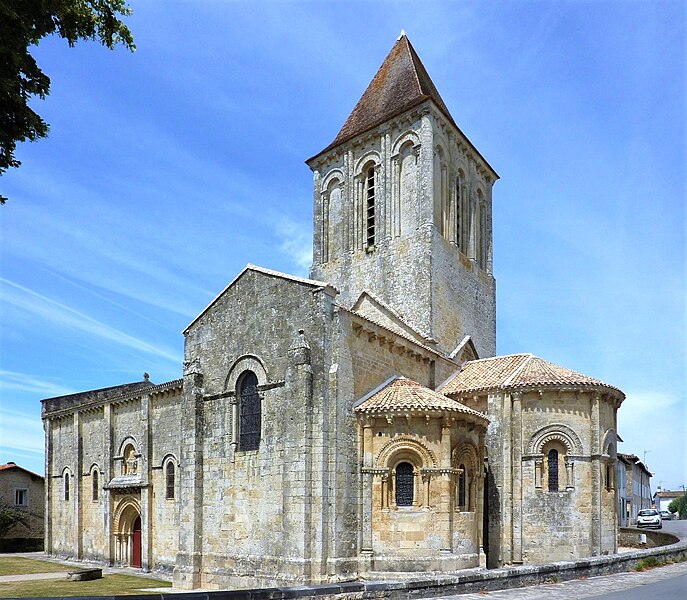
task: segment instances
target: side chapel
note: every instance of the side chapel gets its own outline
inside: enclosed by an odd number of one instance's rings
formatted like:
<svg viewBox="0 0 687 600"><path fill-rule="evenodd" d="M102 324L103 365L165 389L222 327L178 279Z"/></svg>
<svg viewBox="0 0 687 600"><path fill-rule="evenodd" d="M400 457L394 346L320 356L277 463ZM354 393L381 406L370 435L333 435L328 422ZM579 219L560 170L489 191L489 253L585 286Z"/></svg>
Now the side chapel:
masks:
<svg viewBox="0 0 687 600"><path fill-rule="evenodd" d="M333 142L306 162L314 174L314 252L310 279L248 265L185 330L184 378L156 385L148 380L43 400L46 453L46 549L48 553L173 573L175 586L184 589L333 582L397 571L442 571L569 559L616 552L615 481L617 411L625 396L618 388L527 354L496 356L495 282L492 270L492 188L499 176L456 124L406 35L400 36Z"/></svg>

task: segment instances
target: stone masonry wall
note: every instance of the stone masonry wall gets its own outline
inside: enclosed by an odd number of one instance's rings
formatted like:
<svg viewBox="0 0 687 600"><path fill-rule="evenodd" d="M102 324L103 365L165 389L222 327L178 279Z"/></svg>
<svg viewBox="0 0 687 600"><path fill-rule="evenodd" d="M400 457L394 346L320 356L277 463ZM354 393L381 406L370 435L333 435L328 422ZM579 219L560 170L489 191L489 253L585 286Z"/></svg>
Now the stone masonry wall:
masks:
<svg viewBox="0 0 687 600"><path fill-rule="evenodd" d="M179 538L178 532L180 513L183 508L180 504L180 490L184 482L180 479L181 413L181 394L160 394L153 396L150 437L152 441L152 456L150 472L150 481L152 486L151 512L153 569L171 572L175 564ZM175 496L171 499L166 498L166 477L165 468L167 460L171 460L175 466Z"/></svg>
<svg viewBox="0 0 687 600"><path fill-rule="evenodd" d="M181 489L180 547L174 579L180 587L200 586L211 587L252 584L256 581L284 582L318 579L325 550L322 540L313 539L310 532L322 530L322 523L332 519L338 507L316 507L313 500L326 494L329 457L313 453L312 437L319 434L330 409L323 410L327 402L327 327L331 327L332 301L322 289L288 279L248 270L187 330L185 364L202 376L202 387L185 384L183 429L192 434L184 438L181 451L182 472L186 480L195 479L194 486ZM237 446L236 386L244 369L256 371L262 403L262 432L258 451L240 451ZM289 349L301 328L312 351L309 373L289 363Z"/></svg>
<svg viewBox="0 0 687 600"><path fill-rule="evenodd" d="M481 497L481 458L483 440L477 429L457 421L450 421L449 438L444 438L444 421L440 418L427 419L424 415L413 418L397 417L389 421L382 417L370 419L373 467L371 499L362 498L363 505L371 502L371 569L377 571L426 571L451 570L480 566ZM413 506L397 506L394 486L395 478L394 472L399 462L409 462L414 468ZM466 467L466 506L461 509L457 502L458 466L463 463ZM462 453L466 445L473 449L471 462Z"/></svg>
<svg viewBox="0 0 687 600"><path fill-rule="evenodd" d="M78 434L74 426L74 420L72 414L61 418L53 420L51 431L52 463L50 470L46 475L46 485L50 486L49 499L53 525L51 532L51 547L53 552L59 555L70 557L77 557L77 544L78 526L75 490L78 486L75 476L77 472L77 446ZM65 499L64 491L65 481L65 472L70 474L70 491L69 500Z"/></svg>
<svg viewBox="0 0 687 600"><path fill-rule="evenodd" d="M491 273L491 187L493 180L482 160L469 149L460 133L427 104L369 133L365 137L347 143L315 166L314 205L314 259L311 277L332 283L342 293L338 301L350 308L364 290L376 294L422 332L435 338L443 350L451 352L466 333L471 335L482 357L495 354L495 305L494 282ZM475 205L478 187L482 191L487 213L487 230L480 234L473 220L470 227L473 235L483 235L489 257L483 271L474 265L475 245L472 241L464 256L456 247L454 236L441 224L457 217L448 215L450 201L455 202L455 185L434 176L436 152L444 152L449 181L453 182L460 168L464 173L465 199ZM365 167L375 164L375 241L373 246L367 245ZM453 249L444 248L438 238L447 243L453 238ZM338 236L336 245L331 243L330 236ZM442 200L435 201L440 187ZM332 197L332 186L337 189Z"/></svg>
<svg viewBox="0 0 687 600"><path fill-rule="evenodd" d="M81 531L81 540L82 556L95 560L107 560L109 553L109 538L107 526L108 517L105 505L105 492L103 488L105 482L105 463L111 459L107 448L103 407L99 408L82 413L80 418L82 443L82 465L79 480L80 489ZM96 470L98 474L97 497L93 498L93 474Z"/></svg>

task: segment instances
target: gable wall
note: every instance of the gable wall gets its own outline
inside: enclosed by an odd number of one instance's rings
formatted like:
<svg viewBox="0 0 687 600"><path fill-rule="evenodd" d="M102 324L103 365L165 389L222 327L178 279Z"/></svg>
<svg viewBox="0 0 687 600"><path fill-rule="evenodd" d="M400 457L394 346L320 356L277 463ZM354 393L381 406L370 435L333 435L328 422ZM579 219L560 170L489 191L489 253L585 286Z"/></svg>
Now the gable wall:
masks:
<svg viewBox="0 0 687 600"><path fill-rule="evenodd" d="M194 523L181 523L181 558L175 579L181 587L192 585L190 578L197 577L202 586L245 585L243 573L258 573L250 582L253 586L265 572L285 583L302 575L323 551L311 537L310 530L321 531L324 517L312 498L323 495L323 473L329 457L314 452L313 447L322 447L310 441L321 436L328 394L326 378L332 310L331 299L322 291L313 293L312 286L247 270L186 333L185 362L202 374L202 401L198 406L189 393L194 386L185 384L185 429L194 431L194 439L184 439L181 454L183 468L192 468L203 477L202 490L181 500L188 511L194 505ZM261 385L262 409L262 434L258 451L242 452L237 449L233 428L234 385L242 368L233 366L247 353L259 358L267 372L255 368ZM289 359L289 349L296 338L298 329L303 329L312 354L312 398L308 395L307 374L293 366ZM200 574L187 576L184 563L193 529L202 531ZM195 452L192 443L202 447L202 457Z"/></svg>

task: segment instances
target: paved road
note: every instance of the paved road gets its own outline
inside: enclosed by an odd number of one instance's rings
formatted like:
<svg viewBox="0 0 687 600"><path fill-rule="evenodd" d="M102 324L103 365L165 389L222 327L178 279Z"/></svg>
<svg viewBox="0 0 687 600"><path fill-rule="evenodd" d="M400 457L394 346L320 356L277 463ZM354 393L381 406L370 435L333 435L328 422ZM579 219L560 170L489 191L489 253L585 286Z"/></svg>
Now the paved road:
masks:
<svg viewBox="0 0 687 600"><path fill-rule="evenodd" d="M687 538L687 520L677 520L675 521L663 521L663 531L674 534L682 538Z"/></svg>
<svg viewBox="0 0 687 600"><path fill-rule="evenodd" d="M662 600L687 600L687 561L642 572L631 572L574 580L558 583L546 584L517 589L456 595L443 597L438 600L484 600L488 598L494 600L565 600L589 598L615 600L622 598L624 600L645 600L650 597Z"/></svg>

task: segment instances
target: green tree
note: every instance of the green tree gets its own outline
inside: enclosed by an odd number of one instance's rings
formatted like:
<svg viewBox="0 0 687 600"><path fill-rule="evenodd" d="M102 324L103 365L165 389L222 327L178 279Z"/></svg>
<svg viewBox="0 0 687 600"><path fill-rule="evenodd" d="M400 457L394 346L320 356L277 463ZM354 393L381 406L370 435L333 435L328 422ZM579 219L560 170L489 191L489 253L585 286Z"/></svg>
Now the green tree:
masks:
<svg viewBox="0 0 687 600"><path fill-rule="evenodd" d="M20 524L28 528L29 524L29 514L16 508L7 503L4 499L0 498L0 537L3 537L15 524Z"/></svg>
<svg viewBox="0 0 687 600"><path fill-rule="evenodd" d="M18 167L21 163L13 156L17 142L36 140L48 136L49 127L28 104L31 98L37 96L43 99L50 91L50 79L39 67L29 51L32 46L36 46L44 37L55 34L65 39L71 47L79 40L93 39L111 49L118 43L133 51L135 47L130 29L120 21L119 17L132 14L125 0L0 0L0 175L11 167ZM7 199L0 195L0 203L4 203Z"/></svg>
<svg viewBox="0 0 687 600"><path fill-rule="evenodd" d="M672 513L678 513L679 519L687 519L687 492L680 497L673 499L668 506L668 511Z"/></svg>

